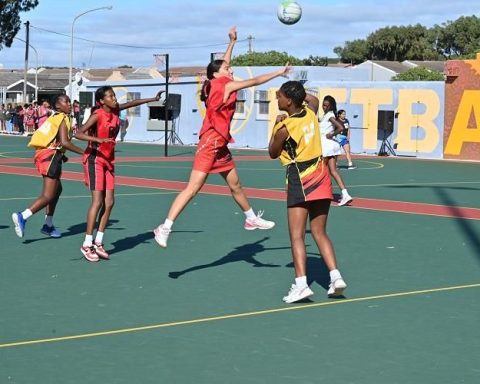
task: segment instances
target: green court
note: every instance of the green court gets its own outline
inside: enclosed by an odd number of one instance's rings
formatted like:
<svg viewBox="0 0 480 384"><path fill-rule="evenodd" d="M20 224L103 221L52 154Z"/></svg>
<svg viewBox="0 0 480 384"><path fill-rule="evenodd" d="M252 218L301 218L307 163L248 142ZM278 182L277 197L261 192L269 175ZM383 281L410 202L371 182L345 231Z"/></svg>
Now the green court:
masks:
<svg viewBox="0 0 480 384"><path fill-rule="evenodd" d="M418 160L412 158L356 157L357 170L347 170L342 159L339 169L354 199L351 207L337 207L332 202L328 226L340 268L348 286L343 299L327 299L328 274L312 238L307 234L309 278L314 295L310 301L288 305L281 302L294 278L286 218L286 203L282 199L285 171L263 151L233 150L241 180L255 210L265 210L265 217L278 223L271 231L244 231L244 217L219 176L211 176L204 189L177 219L166 250L157 246L151 230L163 220L176 193L188 179L195 147L171 147L165 160L162 146L118 143L116 172L117 176L116 203L104 240L112 260L92 264L84 260L79 250L84 237L86 214L91 197L82 181L82 168L75 154L64 167L63 193L54 220L64 237L52 240L39 232L44 216L40 212L28 220L25 237L21 239L15 235L10 213L26 209L41 191L41 179L35 175L26 138L0 137L0 235L2 246L0 276L0 383L329 383L333 384L456 383L477 383L480 378L480 250L479 167L478 163Z"/></svg>

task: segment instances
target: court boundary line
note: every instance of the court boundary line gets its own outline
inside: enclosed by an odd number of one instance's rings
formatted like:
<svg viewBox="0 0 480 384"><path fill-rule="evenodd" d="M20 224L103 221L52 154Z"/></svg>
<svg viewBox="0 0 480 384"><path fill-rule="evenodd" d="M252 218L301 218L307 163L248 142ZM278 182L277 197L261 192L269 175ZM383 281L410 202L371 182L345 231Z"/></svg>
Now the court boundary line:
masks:
<svg viewBox="0 0 480 384"><path fill-rule="evenodd" d="M122 328L118 329L66 336L12 342L0 344L0 349L24 346L82 339L131 333L158 329L197 324L241 318L266 315L276 313L299 310L309 309L333 305L337 305L392 298L412 296L431 293L435 293L465 289L476 288L480 288L480 283L469 284L445 287L433 288L420 290L399 292L387 294L367 296L348 299L339 299L331 301L309 304L297 305L279 308L275 308L257 311L243 312L235 314L223 315L163 323L134 327Z"/></svg>

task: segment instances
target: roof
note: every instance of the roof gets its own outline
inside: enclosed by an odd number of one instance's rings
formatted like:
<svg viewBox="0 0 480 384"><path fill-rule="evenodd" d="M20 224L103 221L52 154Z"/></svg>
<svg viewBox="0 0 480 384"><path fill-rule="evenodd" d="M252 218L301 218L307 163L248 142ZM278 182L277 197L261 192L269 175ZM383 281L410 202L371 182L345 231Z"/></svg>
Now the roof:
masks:
<svg viewBox="0 0 480 384"><path fill-rule="evenodd" d="M381 61L371 60L371 62L377 65L381 66L398 74L398 73L402 73L406 71L410 68L400 62L394 61Z"/></svg>
<svg viewBox="0 0 480 384"><path fill-rule="evenodd" d="M430 70L437 71L443 73L446 61L413 61L409 60L404 62L405 64L412 63L414 67L415 66L418 66L423 67Z"/></svg>

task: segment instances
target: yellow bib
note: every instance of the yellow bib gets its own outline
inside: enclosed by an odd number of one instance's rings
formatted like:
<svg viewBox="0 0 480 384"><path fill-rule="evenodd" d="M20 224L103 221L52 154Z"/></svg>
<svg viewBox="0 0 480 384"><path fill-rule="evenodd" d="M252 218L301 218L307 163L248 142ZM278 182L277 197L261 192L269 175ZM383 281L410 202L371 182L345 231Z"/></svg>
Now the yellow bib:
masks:
<svg viewBox="0 0 480 384"><path fill-rule="evenodd" d="M47 148L54 142L57 135L62 122L64 120L69 134L71 129L71 121L69 117L64 113L55 113L46 120L34 133L29 143L28 142L28 147L32 147L38 149Z"/></svg>

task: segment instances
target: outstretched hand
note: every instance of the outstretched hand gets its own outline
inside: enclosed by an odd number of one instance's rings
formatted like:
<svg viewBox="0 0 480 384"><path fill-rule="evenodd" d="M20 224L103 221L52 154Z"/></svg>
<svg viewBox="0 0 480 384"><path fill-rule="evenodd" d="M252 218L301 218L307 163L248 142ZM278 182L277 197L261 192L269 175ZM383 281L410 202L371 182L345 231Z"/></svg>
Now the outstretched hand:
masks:
<svg viewBox="0 0 480 384"><path fill-rule="evenodd" d="M292 71L292 67L288 65L290 64L287 62L280 75L283 77L288 78L289 73Z"/></svg>
<svg viewBox="0 0 480 384"><path fill-rule="evenodd" d="M229 31L228 34L230 41L236 41L237 39L237 35L236 26L232 26Z"/></svg>
<svg viewBox="0 0 480 384"><path fill-rule="evenodd" d="M166 92L163 90L162 90L158 92L155 97L155 100L158 101L160 100L162 94Z"/></svg>

